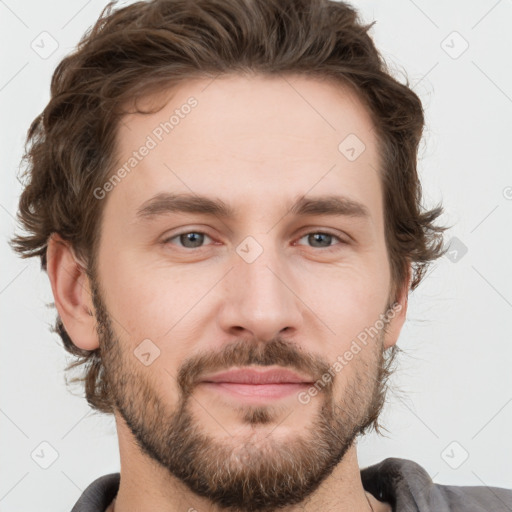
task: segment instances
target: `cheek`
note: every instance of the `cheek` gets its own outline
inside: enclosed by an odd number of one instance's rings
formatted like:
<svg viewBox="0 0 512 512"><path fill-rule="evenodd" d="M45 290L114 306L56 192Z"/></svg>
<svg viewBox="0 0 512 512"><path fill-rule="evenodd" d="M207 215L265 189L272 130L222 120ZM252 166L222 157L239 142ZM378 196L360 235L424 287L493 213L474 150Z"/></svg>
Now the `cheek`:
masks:
<svg viewBox="0 0 512 512"><path fill-rule="evenodd" d="M169 374L174 377L180 364L193 351L196 340L200 339L200 332L208 318L207 308L210 303L202 298L221 276L212 271L211 264L198 267L194 265L174 264L154 250L118 235L126 231L112 223L105 227L103 239L98 256L98 276L104 300L122 344L128 361L138 364L133 356L147 347L158 355L150 365L140 369L150 377L155 386L168 385ZM150 340L157 348L153 345L143 340Z"/></svg>
<svg viewBox="0 0 512 512"><path fill-rule="evenodd" d="M147 338L158 342L167 333L167 338L175 336L181 326L186 324L189 316L211 285L213 276L184 269L183 267L163 267L154 263L145 262L128 251L120 251L114 261L104 257L100 273L102 289L111 314L120 324L119 328L135 344Z"/></svg>
<svg viewBox="0 0 512 512"><path fill-rule="evenodd" d="M386 307L389 275L384 264L384 270L379 270L377 265L373 265L353 264L342 266L325 268L307 272L303 271L298 294L316 316L324 322L328 333L332 334L332 346L342 349L364 328L374 324Z"/></svg>

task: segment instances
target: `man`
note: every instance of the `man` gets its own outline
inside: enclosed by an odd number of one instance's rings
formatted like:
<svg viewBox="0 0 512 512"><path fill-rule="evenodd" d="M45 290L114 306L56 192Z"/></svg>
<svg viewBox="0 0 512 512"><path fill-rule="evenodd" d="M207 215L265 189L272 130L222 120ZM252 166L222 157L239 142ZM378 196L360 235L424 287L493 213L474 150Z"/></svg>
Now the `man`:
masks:
<svg viewBox="0 0 512 512"><path fill-rule="evenodd" d="M121 457L121 474L104 475L88 487L72 511L130 512L143 510L190 511L449 511L511 510L512 491L498 488L435 485L422 467L410 460L390 458L360 471L357 460L356 439L378 424L400 332L406 317L408 292L419 284L429 263L442 255L442 230L435 222L442 209L423 210L415 160L424 122L420 99L390 75L354 10L345 4L318 0L154 0L115 10L108 8L74 53L61 62L53 77L51 102L30 128L27 158L29 180L20 200L20 218L27 233L14 238L14 247L24 256L39 256L49 276L58 314L56 326L65 346L83 367L86 397L92 408L115 416Z"/></svg>

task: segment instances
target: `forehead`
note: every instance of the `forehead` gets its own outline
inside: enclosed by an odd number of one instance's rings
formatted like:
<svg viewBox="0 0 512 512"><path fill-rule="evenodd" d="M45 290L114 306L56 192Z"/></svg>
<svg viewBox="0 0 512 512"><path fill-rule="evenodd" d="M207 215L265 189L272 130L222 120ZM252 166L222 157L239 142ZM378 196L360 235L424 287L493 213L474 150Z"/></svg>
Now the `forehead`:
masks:
<svg viewBox="0 0 512 512"><path fill-rule="evenodd" d="M289 203L289 199L308 194L340 193L367 204L377 215L380 205L380 182L377 171L378 165L377 143L370 115L351 89L338 83L299 76L266 77L233 75L210 79L196 79L188 81L156 97L146 98L142 108L165 104L162 109L150 114L131 114L124 117L117 132L117 170L124 167L123 177L109 194L108 202L134 216L142 203L158 193L175 192L219 197L241 214L252 207L261 209L264 200L268 206Z"/></svg>

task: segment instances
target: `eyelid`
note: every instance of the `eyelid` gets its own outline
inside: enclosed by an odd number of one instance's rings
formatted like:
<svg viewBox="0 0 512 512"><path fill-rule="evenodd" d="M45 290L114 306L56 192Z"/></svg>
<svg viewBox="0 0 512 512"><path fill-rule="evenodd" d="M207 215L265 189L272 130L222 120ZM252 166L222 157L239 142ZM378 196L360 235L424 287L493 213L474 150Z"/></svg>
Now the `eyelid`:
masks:
<svg viewBox="0 0 512 512"><path fill-rule="evenodd" d="M189 228L170 234L165 234L161 242L164 245L171 242L169 241L186 234L193 233L205 235L215 242L215 238L203 229L197 229L193 228ZM206 246L203 246L196 249L196 250L201 248ZM179 247L181 246L176 246Z"/></svg>
<svg viewBox="0 0 512 512"><path fill-rule="evenodd" d="M301 230L296 238L298 240L306 235L311 234L315 234L319 233L329 235L338 238L342 242L347 244L354 240L349 234L343 231L333 230L333 229L316 226L309 226L305 228L304 227L304 231Z"/></svg>
<svg viewBox="0 0 512 512"><path fill-rule="evenodd" d="M306 231L297 238L293 245L311 248L312 249L323 252L326 252L339 249L340 245L348 245L349 241L345 240L340 234L333 233L327 230L314 229L310 231ZM314 247L302 244L299 244L299 241L306 236L311 234L321 234L330 236L338 240L338 242L328 246L324 247Z"/></svg>
<svg viewBox="0 0 512 512"><path fill-rule="evenodd" d="M335 249L340 245L347 245L354 239L349 235L343 232L335 232L327 228L309 226L302 231L295 238L293 245L304 246L303 244L298 244L298 241L308 235L313 234L323 234L331 236L338 239L339 243L325 247L310 247L313 249L324 251L324 252ZM204 235L212 240L213 244L204 245L193 249L179 246L181 245L172 244L181 249L188 251L196 251L207 248L210 245L216 245L216 241L215 238L202 228L196 229L193 227L187 227L187 228L169 235L166 235L162 241L162 245L166 245L172 240L183 235L194 233ZM349 240L345 239L346 236Z"/></svg>

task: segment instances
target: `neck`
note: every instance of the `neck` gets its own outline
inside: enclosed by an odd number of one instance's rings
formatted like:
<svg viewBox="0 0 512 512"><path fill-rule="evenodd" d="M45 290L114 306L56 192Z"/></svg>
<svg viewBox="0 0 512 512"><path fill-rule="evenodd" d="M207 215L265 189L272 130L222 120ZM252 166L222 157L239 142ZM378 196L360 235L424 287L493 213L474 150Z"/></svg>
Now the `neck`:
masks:
<svg viewBox="0 0 512 512"><path fill-rule="evenodd" d="M366 496L371 512L392 512L388 504L382 503L377 500L369 493L365 491ZM113 501L108 507L105 512L115 512L115 507L116 499L115 497Z"/></svg>
<svg viewBox="0 0 512 512"><path fill-rule="evenodd" d="M165 512L175 512L179 510L206 510L210 512L218 512L222 510L205 498L195 494L166 470L142 452L135 442L131 433L123 420L116 416L119 441L121 465L121 476L119 490L115 500L105 512L128 512L158 510ZM334 470L304 502L287 507L281 508L282 512L312 512L320 510L327 512L353 511L362 512L391 512L391 508L388 504L380 502L370 494L365 492L362 484L355 442Z"/></svg>

